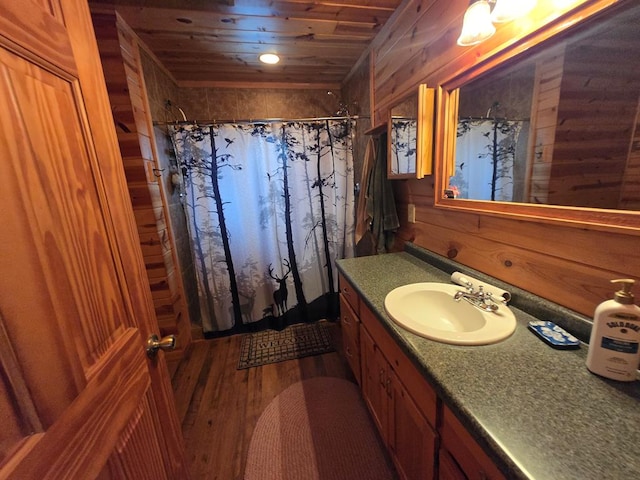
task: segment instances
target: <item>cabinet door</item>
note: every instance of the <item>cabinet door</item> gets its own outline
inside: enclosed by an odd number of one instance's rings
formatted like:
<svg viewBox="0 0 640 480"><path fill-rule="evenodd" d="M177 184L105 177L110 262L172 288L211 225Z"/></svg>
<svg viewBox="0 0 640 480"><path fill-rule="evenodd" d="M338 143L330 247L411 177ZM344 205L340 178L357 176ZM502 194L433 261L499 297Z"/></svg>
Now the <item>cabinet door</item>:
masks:
<svg viewBox="0 0 640 480"><path fill-rule="evenodd" d="M445 448L441 448L439 454L439 480L468 480L464 473L460 468L453 458Z"/></svg>
<svg viewBox="0 0 640 480"><path fill-rule="evenodd" d="M450 410L445 407L442 412L442 424L441 428L442 448L446 449L469 480L505 480L505 478L497 467L482 449L470 434ZM449 478L441 476L442 479Z"/></svg>
<svg viewBox="0 0 640 480"><path fill-rule="evenodd" d="M349 365L352 370L358 384L361 384L360 346L359 329L359 320L343 296L340 294L340 320L342 332L344 355L347 360Z"/></svg>
<svg viewBox="0 0 640 480"><path fill-rule="evenodd" d="M434 460L436 452L436 433L392 370L390 374L392 390L390 415L389 420L389 447L399 475L402 480L430 480L434 478Z"/></svg>
<svg viewBox="0 0 640 480"><path fill-rule="evenodd" d="M389 397L387 391L387 383L389 366L371 337L364 327L360 331L361 351L362 387L364 399L381 434L386 445L388 442L388 423Z"/></svg>

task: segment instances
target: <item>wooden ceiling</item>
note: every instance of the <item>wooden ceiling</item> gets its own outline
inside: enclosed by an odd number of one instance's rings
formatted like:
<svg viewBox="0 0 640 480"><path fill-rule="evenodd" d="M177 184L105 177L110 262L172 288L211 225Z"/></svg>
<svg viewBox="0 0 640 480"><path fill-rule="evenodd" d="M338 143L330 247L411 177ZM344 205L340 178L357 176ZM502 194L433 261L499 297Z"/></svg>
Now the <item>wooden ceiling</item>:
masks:
<svg viewBox="0 0 640 480"><path fill-rule="evenodd" d="M257 86L261 84L295 87L335 87L345 79L368 45L402 0L91 0L90 4L115 4L118 12L181 86ZM276 53L282 58L277 65L264 65L257 59L261 53Z"/></svg>

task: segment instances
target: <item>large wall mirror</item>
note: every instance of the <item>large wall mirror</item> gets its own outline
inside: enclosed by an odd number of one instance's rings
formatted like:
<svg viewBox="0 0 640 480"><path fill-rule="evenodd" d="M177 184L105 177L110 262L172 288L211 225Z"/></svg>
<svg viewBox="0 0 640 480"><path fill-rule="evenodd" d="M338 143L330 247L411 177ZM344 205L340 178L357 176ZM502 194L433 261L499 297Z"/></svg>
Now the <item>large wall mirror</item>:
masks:
<svg viewBox="0 0 640 480"><path fill-rule="evenodd" d="M387 178L392 179L422 178L432 173L432 149L435 90L427 88L424 84L419 86L417 90L396 104L392 106L389 112L388 130Z"/></svg>
<svg viewBox="0 0 640 480"><path fill-rule="evenodd" d="M440 151L444 160L438 189L442 193L435 203L440 206L504 213L551 220L575 222L626 229L640 229L640 54L640 4L636 1L623 1L519 54L484 71L469 72L445 84L440 91L440 114L445 118L439 133Z"/></svg>

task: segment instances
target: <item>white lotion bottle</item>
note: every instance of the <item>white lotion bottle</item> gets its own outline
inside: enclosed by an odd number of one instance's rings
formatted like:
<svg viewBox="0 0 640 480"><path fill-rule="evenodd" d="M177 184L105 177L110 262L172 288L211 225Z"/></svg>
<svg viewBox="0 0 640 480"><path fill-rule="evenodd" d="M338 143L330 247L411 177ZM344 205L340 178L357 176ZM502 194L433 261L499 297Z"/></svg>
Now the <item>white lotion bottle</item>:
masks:
<svg viewBox="0 0 640 480"><path fill-rule="evenodd" d="M616 292L613 299L605 301L598 305L595 311L586 364L590 371L601 376L620 381L636 381L640 358L640 307L634 304L634 295L630 292L635 280L629 279L618 279L610 282L620 284L621 289Z"/></svg>

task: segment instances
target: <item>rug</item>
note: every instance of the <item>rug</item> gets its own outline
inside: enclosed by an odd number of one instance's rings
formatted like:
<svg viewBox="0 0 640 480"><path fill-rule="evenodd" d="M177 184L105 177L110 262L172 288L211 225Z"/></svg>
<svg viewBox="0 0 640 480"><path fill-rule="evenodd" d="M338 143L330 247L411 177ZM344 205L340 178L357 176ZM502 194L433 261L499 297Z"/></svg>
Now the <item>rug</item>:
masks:
<svg viewBox="0 0 640 480"><path fill-rule="evenodd" d="M344 379L327 377L317 377L296 383L279 394L265 409L258 420L249 445L244 480L391 480L396 478L382 444L371 421L356 385Z"/></svg>
<svg viewBox="0 0 640 480"><path fill-rule="evenodd" d="M245 335L242 340L240 357L237 369L243 369L262 365L334 351L329 327L325 321L306 324L298 324L288 327L281 331L269 330Z"/></svg>

